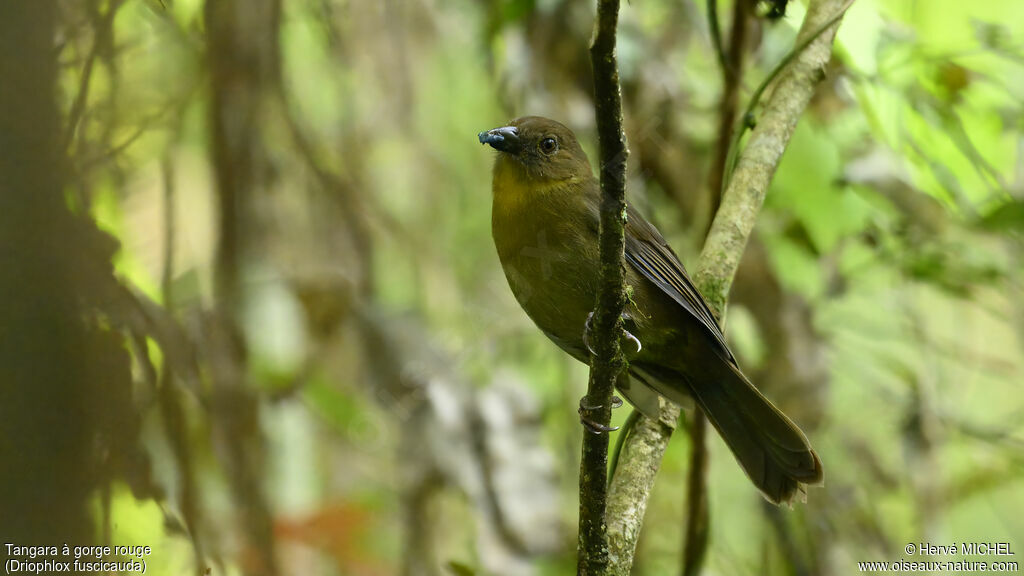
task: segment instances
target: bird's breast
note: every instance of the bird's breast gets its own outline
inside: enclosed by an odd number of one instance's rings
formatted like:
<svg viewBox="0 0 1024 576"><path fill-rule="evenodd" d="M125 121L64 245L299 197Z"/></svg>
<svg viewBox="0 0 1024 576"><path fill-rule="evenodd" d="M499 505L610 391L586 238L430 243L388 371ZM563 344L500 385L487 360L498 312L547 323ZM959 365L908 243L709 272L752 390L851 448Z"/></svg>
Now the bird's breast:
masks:
<svg viewBox="0 0 1024 576"><path fill-rule="evenodd" d="M596 241L585 238L586 224L573 220L571 212L533 207L531 215L502 210L496 203L492 217L492 230L498 254L509 285L518 302L531 319L560 346L567 349L580 345L585 321L594 304L597 281Z"/></svg>

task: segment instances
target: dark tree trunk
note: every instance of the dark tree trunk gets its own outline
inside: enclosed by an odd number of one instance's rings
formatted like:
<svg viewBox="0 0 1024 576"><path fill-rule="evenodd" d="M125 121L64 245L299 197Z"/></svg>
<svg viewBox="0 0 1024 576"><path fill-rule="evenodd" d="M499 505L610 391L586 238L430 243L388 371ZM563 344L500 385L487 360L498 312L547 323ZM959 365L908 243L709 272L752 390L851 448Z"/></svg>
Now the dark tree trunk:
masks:
<svg viewBox="0 0 1024 576"><path fill-rule="evenodd" d="M52 0L0 3L0 263L0 463L0 559L9 556L5 544L61 546L65 542L94 543L96 538L88 504L99 477L94 450L99 421L91 407L96 390L110 382L97 382L104 356L93 354L111 342L106 336L88 328L83 320L81 263L76 260L79 239L103 242L97 232L75 224L79 221L68 211L63 195L60 115L56 103L57 72L55 43L56 3Z"/></svg>

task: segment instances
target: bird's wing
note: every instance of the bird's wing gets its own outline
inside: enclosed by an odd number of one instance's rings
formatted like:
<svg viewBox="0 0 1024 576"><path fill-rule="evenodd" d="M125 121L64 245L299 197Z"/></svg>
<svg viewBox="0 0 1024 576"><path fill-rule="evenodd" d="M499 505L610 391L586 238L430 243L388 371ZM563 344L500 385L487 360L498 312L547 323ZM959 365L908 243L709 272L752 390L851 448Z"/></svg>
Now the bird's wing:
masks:
<svg viewBox="0 0 1024 576"><path fill-rule="evenodd" d="M688 276L679 259L657 229L643 218L630 204L627 211L625 256L629 264L674 300L703 325L707 332L713 339L726 359L736 363L726 343L724 336L708 306Z"/></svg>

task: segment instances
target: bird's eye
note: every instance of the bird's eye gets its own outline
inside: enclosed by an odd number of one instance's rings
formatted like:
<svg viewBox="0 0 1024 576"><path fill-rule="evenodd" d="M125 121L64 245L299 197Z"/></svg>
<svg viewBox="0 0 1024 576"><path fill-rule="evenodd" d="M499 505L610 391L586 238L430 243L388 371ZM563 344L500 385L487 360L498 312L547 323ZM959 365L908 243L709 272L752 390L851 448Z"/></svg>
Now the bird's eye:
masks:
<svg viewBox="0 0 1024 576"><path fill-rule="evenodd" d="M558 148L558 144L555 138L549 137L540 141L539 147L542 152L546 154L551 154L555 152Z"/></svg>

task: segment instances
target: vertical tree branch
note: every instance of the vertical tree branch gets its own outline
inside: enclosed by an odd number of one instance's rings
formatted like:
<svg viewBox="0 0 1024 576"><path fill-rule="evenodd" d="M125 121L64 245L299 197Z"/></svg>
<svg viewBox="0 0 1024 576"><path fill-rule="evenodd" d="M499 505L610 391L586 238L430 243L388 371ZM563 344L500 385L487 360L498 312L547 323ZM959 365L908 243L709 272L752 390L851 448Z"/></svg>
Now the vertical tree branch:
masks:
<svg viewBox="0 0 1024 576"><path fill-rule="evenodd" d="M707 11L709 30L712 41L712 47L714 48L721 70L726 71L728 67L728 63L722 39L717 7L717 0L707 0Z"/></svg>
<svg viewBox="0 0 1024 576"><path fill-rule="evenodd" d="M106 12L101 16L98 12L98 1L90 7L94 21L93 36L93 42L84 64L79 81L79 87L69 113L63 141L65 150L70 151L78 127L84 113L88 98L93 68L101 50L108 41L113 29L113 22L117 12L124 0L113 0L109 5Z"/></svg>
<svg viewBox="0 0 1024 576"><path fill-rule="evenodd" d="M162 364L159 380L158 399L160 412L166 436L177 464L177 490L184 522L193 546L195 575L200 576L205 572L205 555L201 535L201 522L200 495L196 481L195 466L191 446L188 439L187 418L181 397L181 389L170 363L165 360ZM163 175L163 226L164 242L163 265L161 275L161 292L165 310L170 315L174 315L175 305L173 287L176 227L175 214L176 185L171 145L160 162ZM176 142L180 131L180 114L172 141ZM139 348L142 354L146 354L144 343Z"/></svg>
<svg viewBox="0 0 1024 576"><path fill-rule="evenodd" d="M690 464L686 489L686 501L687 505L681 575L686 576L695 576L700 573L706 554L710 528L710 512L707 491L708 452L707 447L707 420L701 412L695 411L690 425L691 448Z"/></svg>
<svg viewBox="0 0 1024 576"><path fill-rule="evenodd" d="M602 429L610 424L614 385L626 365L619 344L619 337L623 330L621 316L625 305L624 228L626 217L625 192L625 169L628 152L623 131L621 94L615 50L619 0L598 0L596 33L590 51L594 77L595 109L600 149L599 177L602 193L599 240L600 248L600 282L593 318L591 368L587 394L581 402L580 416ZM608 550L605 517L607 486L606 479L609 436L605 433L585 433L581 461L578 560L578 574L603 574L607 566Z"/></svg>
<svg viewBox="0 0 1024 576"><path fill-rule="evenodd" d="M752 5L750 0L735 0L728 48L724 52L720 51L720 63L723 80L723 90L719 105L719 121L718 134L711 166L708 173L711 208L708 223L710 228L711 219L717 212L722 196L722 181L733 130L735 125L742 76L749 16ZM708 5L714 4L713 0Z"/></svg>
<svg viewBox="0 0 1024 576"><path fill-rule="evenodd" d="M662 458L680 413L679 405L662 400L660 417L657 421L641 416L624 443L614 477L609 489L607 518L610 562L609 574L620 576L629 576L632 567L634 555L647 505Z"/></svg>
<svg viewBox="0 0 1024 576"><path fill-rule="evenodd" d="M793 56L787 57L780 69L778 83L728 185L699 261L695 281L717 318L723 314L728 290L772 177L797 123L816 86L824 76L824 70L831 56L832 41L841 16L850 3L839 0L817 0L811 3L799 34ZM664 402L658 423L643 417L625 442L617 470L609 491L607 520L612 574L628 575L651 487L679 411L677 406Z"/></svg>

